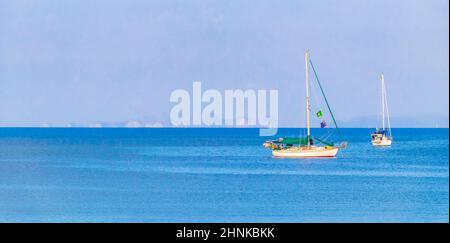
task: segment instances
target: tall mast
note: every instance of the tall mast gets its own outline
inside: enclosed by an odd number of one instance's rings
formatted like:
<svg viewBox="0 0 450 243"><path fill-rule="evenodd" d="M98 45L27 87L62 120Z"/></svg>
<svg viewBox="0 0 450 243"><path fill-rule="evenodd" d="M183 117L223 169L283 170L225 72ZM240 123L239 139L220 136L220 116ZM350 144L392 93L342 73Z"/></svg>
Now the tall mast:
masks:
<svg viewBox="0 0 450 243"><path fill-rule="evenodd" d="M384 91L383 89L384 95L384 99L386 110L388 124L388 128L389 136L392 136L390 120L390 116L388 104L387 94L386 90L386 86L384 82L383 82L384 86ZM383 81L384 81L384 75L383 77Z"/></svg>
<svg viewBox="0 0 450 243"><path fill-rule="evenodd" d="M381 95L382 111L382 130L385 130L385 104L384 97L385 99L384 92L384 75L382 72L381 77Z"/></svg>
<svg viewBox="0 0 450 243"><path fill-rule="evenodd" d="M309 87L309 82L308 63L308 49L305 53L305 62L306 80L306 116L307 134L307 142L308 148L311 144L310 143L310 106Z"/></svg>

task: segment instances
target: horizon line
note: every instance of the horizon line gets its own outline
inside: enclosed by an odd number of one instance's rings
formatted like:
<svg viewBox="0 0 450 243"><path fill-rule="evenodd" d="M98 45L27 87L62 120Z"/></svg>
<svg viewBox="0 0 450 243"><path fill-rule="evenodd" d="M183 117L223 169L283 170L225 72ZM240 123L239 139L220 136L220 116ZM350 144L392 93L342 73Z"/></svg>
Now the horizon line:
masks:
<svg viewBox="0 0 450 243"><path fill-rule="evenodd" d="M149 127L139 127L111 126L99 127L91 126L93 127L85 126L75 126L71 127L61 126L53 126L49 127L37 126L0 126L0 129L11 128L30 128L49 129L56 128L60 129L62 128L69 129L73 128L78 129L134 129L168 129L166 128L175 129L199 129L197 128L206 129L224 129L222 128L229 129L269 129L266 127L255 127L237 126L233 127L229 126L184 126L186 127L178 126L171 126ZM449 129L449 125L445 127L391 127L391 129ZM378 129L375 127L341 127L338 129ZM306 127L279 127L275 129L306 129ZM330 128L310 127L313 129L337 129L335 128Z"/></svg>

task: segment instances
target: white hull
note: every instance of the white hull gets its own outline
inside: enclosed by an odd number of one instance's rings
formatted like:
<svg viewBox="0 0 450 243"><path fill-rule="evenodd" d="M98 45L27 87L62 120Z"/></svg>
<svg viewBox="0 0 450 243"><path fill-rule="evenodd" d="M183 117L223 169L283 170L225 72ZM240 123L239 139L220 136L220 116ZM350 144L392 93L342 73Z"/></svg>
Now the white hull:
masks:
<svg viewBox="0 0 450 243"><path fill-rule="evenodd" d="M390 146L392 142L392 140L388 139L383 139L381 140L377 140L373 141L375 140L372 141L372 145L377 146Z"/></svg>
<svg viewBox="0 0 450 243"><path fill-rule="evenodd" d="M275 157L298 158L302 158L321 157L335 157L338 151L338 148L314 147L310 147L312 148L291 149L273 150L271 154Z"/></svg>

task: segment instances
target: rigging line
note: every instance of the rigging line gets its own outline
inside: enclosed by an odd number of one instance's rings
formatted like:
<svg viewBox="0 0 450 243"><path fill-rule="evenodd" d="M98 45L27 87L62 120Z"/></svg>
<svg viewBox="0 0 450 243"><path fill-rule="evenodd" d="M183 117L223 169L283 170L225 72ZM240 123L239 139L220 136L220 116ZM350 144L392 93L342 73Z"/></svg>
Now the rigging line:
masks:
<svg viewBox="0 0 450 243"><path fill-rule="evenodd" d="M322 110L326 105L324 105L324 103L322 99L318 99L317 97L321 97L317 95L316 97L315 95L315 101L317 102L318 106L318 108ZM314 87L316 88L312 90L314 90L314 94L316 94L316 92L320 92L319 93L321 92L317 91L317 89L321 89L317 86Z"/></svg>
<svg viewBox="0 0 450 243"><path fill-rule="evenodd" d="M326 135L328 136L321 137L320 139L326 141L333 135L333 132L330 133ZM332 140L331 143L333 143Z"/></svg>
<svg viewBox="0 0 450 243"><path fill-rule="evenodd" d="M322 120L327 120L331 117L329 117L327 112L324 112L321 118L317 116L317 112L320 111L324 111L324 107L325 107L323 100L318 98L319 96L320 95L316 95L320 93L319 88L317 85L312 85L314 84L310 83L310 89L311 93L310 97L312 96L315 103L314 102L315 106L310 103L311 108L315 108L313 110L315 115L313 115L314 119L314 122ZM329 133L335 132L332 130L330 131L329 131L324 135L320 136L321 138L324 137L330 138Z"/></svg>
<svg viewBox="0 0 450 243"><path fill-rule="evenodd" d="M326 139L330 137L332 135L333 131L334 130L328 129L327 128L328 131L324 134L321 136L319 137L322 139Z"/></svg>
<svg viewBox="0 0 450 243"><path fill-rule="evenodd" d="M312 96L314 100L316 105L313 107L316 108L314 111L318 110L317 109L317 108L321 109L323 104L321 102L320 103L318 98L317 98L318 96L316 94L316 88L310 87L311 93L310 97L311 96Z"/></svg>
<svg viewBox="0 0 450 243"><path fill-rule="evenodd" d="M377 102L377 109L378 107L377 111L378 113L377 117L377 121L376 130L379 130L379 128L381 125L380 126L381 122L381 118L380 114L382 110L381 105L380 107L379 102Z"/></svg>
<svg viewBox="0 0 450 243"><path fill-rule="evenodd" d="M306 123L304 119L302 119L302 123L301 124L304 122L305 122L303 128L299 127L299 136L304 137L308 136L306 135L307 127L307 121ZM302 102L301 103L304 101L305 101L305 106L307 101L304 100L304 97L300 96L298 97L301 97ZM311 90L310 88L311 86L310 82L308 82L308 89ZM307 109L311 108L311 104L309 102L309 107L305 108ZM311 96L311 94L308 95ZM308 69L309 71L309 66Z"/></svg>
<svg viewBox="0 0 450 243"><path fill-rule="evenodd" d="M315 104L317 104L316 110L323 110L324 106L323 101L324 100L316 98L318 97L317 92L319 92L315 89L319 89L318 86L311 87L312 95L314 98ZM327 129L327 132L319 137L320 139L324 140L328 140L334 133L334 129ZM328 114L329 113L324 113L323 116L322 120L328 120L329 119ZM326 116L326 119L325 118Z"/></svg>
<svg viewBox="0 0 450 243"><path fill-rule="evenodd" d="M334 131L330 130L327 134L327 136L325 138L326 140L331 137L334 133Z"/></svg>
<svg viewBox="0 0 450 243"><path fill-rule="evenodd" d="M318 92L317 89L321 89L319 87L314 85L314 87L311 83L310 86L310 90L312 95L310 96L313 96L316 106L315 108L322 109L323 109L324 105L324 104L322 99L318 99L317 97L319 97L317 92Z"/></svg>
<svg viewBox="0 0 450 243"><path fill-rule="evenodd" d="M316 105L312 106L314 109L314 116L313 114L315 124L317 125L316 122L322 120L327 120L328 118L328 114L326 112L321 115L323 116L319 117L317 116L317 112L319 111L323 111L324 105L322 99L318 99L319 96L318 96L316 92L319 92L315 89L319 89L315 86L310 89L314 100ZM326 117L327 119L325 119Z"/></svg>
<svg viewBox="0 0 450 243"><path fill-rule="evenodd" d="M313 64L311 58L309 60L310 63L315 76L315 77L320 89L323 96L328 109L332 118L334 124L338 132L340 138L343 140L343 137L339 129L333 114L331 110L330 106L327 99L325 95L322 87L320 82Z"/></svg>
<svg viewBox="0 0 450 243"><path fill-rule="evenodd" d="M316 137L314 138L321 143L329 146L333 146L335 144L331 142L332 143L327 142Z"/></svg>
<svg viewBox="0 0 450 243"><path fill-rule="evenodd" d="M387 116L388 126L389 132L389 136L392 136L391 127L390 121L390 117L388 105L387 99L386 88L386 87L384 83L384 99L386 107Z"/></svg>
<svg viewBox="0 0 450 243"><path fill-rule="evenodd" d="M375 126L376 131L380 130L382 130L378 128L381 127L381 117L380 115L382 111L382 107L381 107L379 102L375 102L377 103L377 119L376 128Z"/></svg>
<svg viewBox="0 0 450 243"><path fill-rule="evenodd" d="M299 126L298 127L298 136L300 137L304 137L305 135L306 128L306 124L304 125L303 126L304 119L303 121L303 116L300 116L300 120L302 120ZM301 105L304 100L304 97L303 96L299 96L300 99L301 97L301 101L300 103Z"/></svg>

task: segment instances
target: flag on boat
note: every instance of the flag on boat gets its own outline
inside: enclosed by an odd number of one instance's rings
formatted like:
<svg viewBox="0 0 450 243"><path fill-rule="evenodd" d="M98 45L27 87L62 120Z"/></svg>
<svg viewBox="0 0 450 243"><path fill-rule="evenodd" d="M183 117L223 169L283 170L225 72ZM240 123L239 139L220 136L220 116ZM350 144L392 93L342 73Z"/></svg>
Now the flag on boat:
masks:
<svg viewBox="0 0 450 243"><path fill-rule="evenodd" d="M322 117L323 114L321 110L319 110L316 114L318 118Z"/></svg>
<svg viewBox="0 0 450 243"><path fill-rule="evenodd" d="M325 126L327 125L325 120L323 120L320 124L321 128L327 127Z"/></svg>

